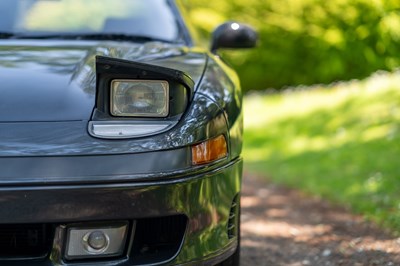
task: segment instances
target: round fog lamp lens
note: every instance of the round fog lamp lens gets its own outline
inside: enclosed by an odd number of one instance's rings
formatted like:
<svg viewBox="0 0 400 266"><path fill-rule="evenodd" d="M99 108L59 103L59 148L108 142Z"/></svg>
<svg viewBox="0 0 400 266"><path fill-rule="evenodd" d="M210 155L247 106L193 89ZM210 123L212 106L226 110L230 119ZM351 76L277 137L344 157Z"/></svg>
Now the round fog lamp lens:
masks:
<svg viewBox="0 0 400 266"><path fill-rule="evenodd" d="M106 248L108 244L108 240L106 235L101 231L95 231L89 234L87 242L89 246L95 250L100 250Z"/></svg>

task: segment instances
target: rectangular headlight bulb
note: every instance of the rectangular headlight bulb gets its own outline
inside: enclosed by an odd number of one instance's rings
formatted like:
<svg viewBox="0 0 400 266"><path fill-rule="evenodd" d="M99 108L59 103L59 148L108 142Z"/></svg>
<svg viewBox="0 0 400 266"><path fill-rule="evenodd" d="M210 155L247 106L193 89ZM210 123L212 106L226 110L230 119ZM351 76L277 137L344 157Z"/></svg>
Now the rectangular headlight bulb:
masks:
<svg viewBox="0 0 400 266"><path fill-rule="evenodd" d="M111 94L110 111L113 116L142 117L164 117L168 116L169 110L169 82L162 80L130 80L116 79L111 82Z"/></svg>
<svg viewBox="0 0 400 266"><path fill-rule="evenodd" d="M115 223L109 225L105 224L90 226L86 226L83 224L67 228L67 242L64 256L67 260L82 259L98 258L115 257L123 255L125 249L128 230L128 223Z"/></svg>

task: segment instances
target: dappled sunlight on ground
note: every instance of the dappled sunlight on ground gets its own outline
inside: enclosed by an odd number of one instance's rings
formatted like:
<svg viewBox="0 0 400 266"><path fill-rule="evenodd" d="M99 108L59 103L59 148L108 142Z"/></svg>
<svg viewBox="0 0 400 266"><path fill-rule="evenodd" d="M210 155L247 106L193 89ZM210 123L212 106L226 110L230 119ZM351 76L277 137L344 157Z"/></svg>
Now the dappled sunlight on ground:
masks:
<svg viewBox="0 0 400 266"><path fill-rule="evenodd" d="M352 215L344 209L335 207L317 198L306 197L298 192L266 183L258 178L245 175L244 187L241 202L242 207L241 228L242 239L241 244L242 248L241 259L242 265L352 265L400 265L400 240L380 230L374 225L364 222L361 217Z"/></svg>
<svg viewBox="0 0 400 266"><path fill-rule="evenodd" d="M294 239L294 241L307 241L312 239L319 235L330 232L332 228L327 225L308 226L295 224L291 223L287 223L283 221L272 221L264 220L250 221L246 221L246 216L244 216L244 224L242 228L244 234L248 233L253 234L260 236L271 236L290 237ZM287 216L280 216L281 219L283 219ZM272 217L267 214L266 218L267 217Z"/></svg>

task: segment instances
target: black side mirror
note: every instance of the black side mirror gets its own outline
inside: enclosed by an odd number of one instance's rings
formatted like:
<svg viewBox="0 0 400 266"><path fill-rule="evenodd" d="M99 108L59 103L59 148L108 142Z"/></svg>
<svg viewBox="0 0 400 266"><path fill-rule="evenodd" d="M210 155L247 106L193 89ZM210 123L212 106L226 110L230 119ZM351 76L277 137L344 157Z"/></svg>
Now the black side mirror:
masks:
<svg viewBox="0 0 400 266"><path fill-rule="evenodd" d="M215 54L217 50L221 48L252 48L256 45L258 37L256 32L250 26L242 24L235 22L227 22L222 24L215 29L212 34L211 52Z"/></svg>

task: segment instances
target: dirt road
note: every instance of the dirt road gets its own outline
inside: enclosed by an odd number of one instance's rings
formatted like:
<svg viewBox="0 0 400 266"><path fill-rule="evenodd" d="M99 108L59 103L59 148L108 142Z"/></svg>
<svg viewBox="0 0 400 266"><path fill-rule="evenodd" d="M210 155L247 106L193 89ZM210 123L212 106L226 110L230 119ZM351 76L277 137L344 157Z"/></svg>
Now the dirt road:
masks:
<svg viewBox="0 0 400 266"><path fill-rule="evenodd" d="M270 184L258 178L245 175L242 197L242 234L241 266L254 265L258 266L265 265L314 265L318 266L331 265L400 265L400 238L396 238L380 229L343 209L335 207L319 199L307 197L298 192Z"/></svg>

